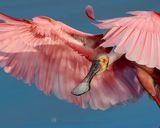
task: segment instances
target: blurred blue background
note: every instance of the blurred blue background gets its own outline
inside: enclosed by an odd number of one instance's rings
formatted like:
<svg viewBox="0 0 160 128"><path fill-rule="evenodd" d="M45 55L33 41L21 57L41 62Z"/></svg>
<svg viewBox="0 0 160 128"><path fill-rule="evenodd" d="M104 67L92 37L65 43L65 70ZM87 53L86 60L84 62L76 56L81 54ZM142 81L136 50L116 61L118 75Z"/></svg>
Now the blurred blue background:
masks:
<svg viewBox="0 0 160 128"><path fill-rule="evenodd" d="M137 102L133 103L129 103L126 105L116 106L112 108L105 111L86 109L82 109L75 105L65 102L67 101L58 100L54 95L50 96L46 96L41 92L37 90L35 86L28 87L21 81L19 81L9 75L4 73L2 69L0 71L0 128L65 128L86 128L90 127L107 128L136 128L134 127L143 128L160 128L160 109L156 105L146 94ZM101 19L114 18L112 17L125 16L125 11L140 10L153 10L157 11L160 10L160 1L158 0L102 0L46 0L0 0L0 12L2 12L17 18L25 18L30 19L35 16L40 15L45 15L53 18L57 20L60 20L73 27L87 32L96 33L103 32L96 28L91 25L89 20L85 17L84 13L84 9L86 5L90 4L94 7L97 18Z"/></svg>

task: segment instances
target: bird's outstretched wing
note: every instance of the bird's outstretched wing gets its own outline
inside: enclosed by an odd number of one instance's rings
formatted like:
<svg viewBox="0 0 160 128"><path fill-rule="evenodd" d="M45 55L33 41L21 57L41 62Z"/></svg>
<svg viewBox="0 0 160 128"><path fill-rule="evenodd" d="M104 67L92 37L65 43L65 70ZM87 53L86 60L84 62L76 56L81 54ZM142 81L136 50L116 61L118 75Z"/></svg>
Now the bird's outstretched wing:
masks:
<svg viewBox="0 0 160 128"><path fill-rule="evenodd" d="M102 38L106 41L100 45L106 47L111 47L116 46L115 51L121 54L126 54L126 58L130 60L135 61L139 64L145 65L149 67L155 67L159 69L160 69L160 18L160 13L152 11L133 11L127 13L130 14L135 15L133 16L116 18L112 19L104 20L97 20L97 21L102 23L96 24L95 23L96 26L102 29L112 29ZM94 13L91 8L92 7L88 7L86 10L86 14L90 17L94 17Z"/></svg>
<svg viewBox="0 0 160 128"><path fill-rule="evenodd" d="M105 109L111 106L116 104L125 102L132 99L135 99L141 95L141 89L138 81L136 77L134 69L131 65L127 63L128 61L124 59L123 63L120 61L114 64L109 71L105 73L94 78L92 83L92 89L86 94L82 96L78 97L72 95L71 90L80 83L87 73L91 64L90 60L98 51L92 49L101 43L101 35L94 35L81 32L70 27L60 22L47 17L42 17L42 16L33 18L33 21L13 18L9 16L0 13L0 20L2 20L5 22L0 22L0 66L4 68L5 72L7 72L16 77L24 81L28 84L35 83L40 90L47 94L51 94L53 92L58 97L80 105L82 107L87 107L88 105L95 109Z"/></svg>

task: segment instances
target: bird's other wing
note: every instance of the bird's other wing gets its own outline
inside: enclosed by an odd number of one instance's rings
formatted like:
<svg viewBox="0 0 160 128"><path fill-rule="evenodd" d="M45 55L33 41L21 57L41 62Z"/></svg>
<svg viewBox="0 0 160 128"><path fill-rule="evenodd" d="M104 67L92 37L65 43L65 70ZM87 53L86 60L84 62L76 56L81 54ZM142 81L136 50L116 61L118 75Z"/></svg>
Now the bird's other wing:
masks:
<svg viewBox="0 0 160 128"><path fill-rule="evenodd" d="M123 17L104 20L96 20L101 23L94 25L98 27L98 28L105 29L111 29L109 32L104 35L103 39L106 40L100 45L103 47L112 47L116 46L115 51L121 54L125 54L126 58L133 61L137 62L138 64L145 65L152 68L156 67L156 68L160 69L160 56L159 58L160 52L160 13L153 11L130 11L132 12L128 12L128 14L132 14L134 16ZM86 10L86 11L89 16L89 17L93 17L94 13L90 6Z"/></svg>
<svg viewBox="0 0 160 128"><path fill-rule="evenodd" d="M92 42L101 42L101 35L96 36L91 34L84 33L74 29L60 22L47 17L39 17L33 18L33 21L29 20L18 19L7 16L3 14L0 14L0 19L5 22L0 22L0 66L4 68L4 71L9 73L14 76L18 79L25 81L25 83L30 84L35 83L37 87L41 90L46 94L51 94L52 92L58 97L74 103L79 105L84 108L90 106L95 109L105 109L110 107L113 105L126 102L126 101L138 98L141 94L140 84L136 80L136 76L133 68L126 63L122 63L120 69L118 68L121 64L117 64L109 71L102 75L98 76L93 79L92 88L87 94L77 97L71 94L71 90L81 82L88 72L91 63L90 59L98 52L91 47L83 45Z"/></svg>
<svg viewBox="0 0 160 128"><path fill-rule="evenodd" d="M62 23L63 22L56 21L48 17L41 16L33 18L33 22L32 20L19 19L8 16L4 14L0 13L0 19L3 22L0 22L0 61L2 66L6 72L10 72L13 75L25 81L30 84L32 83L33 79L36 79L36 82L41 90L48 94L53 89L44 87L44 85L53 84L50 80L48 84L47 82L48 79L56 79L53 74L49 74L49 70L50 72L52 67L53 68L52 72L56 73L55 69L60 70L58 67L62 70L66 69L66 73L68 69L76 71L76 68L82 67L89 63L91 58L96 54L91 45L86 45L90 43L94 44L95 43L101 43L101 35L94 35L82 32L68 26ZM50 76L48 78L47 72ZM62 71L56 71L59 72L63 73ZM70 78L69 73L68 73L68 77ZM19 53L25 53L23 54L17 54ZM68 71L68 72L72 72L73 71Z"/></svg>
<svg viewBox="0 0 160 128"><path fill-rule="evenodd" d="M152 68L156 67L156 68L160 69L160 57L159 59L160 51L160 33L159 35L160 29L160 16L155 12L135 11L137 12L130 12L128 13L136 15L134 16L133 16L121 18L101 21L102 23L95 25L101 28L105 28L112 27L112 29L105 35L103 39L105 40L103 44L100 46L107 47L112 46L116 46L116 47L115 51L121 54L125 54L126 58L133 61L137 62L138 64L145 65Z"/></svg>

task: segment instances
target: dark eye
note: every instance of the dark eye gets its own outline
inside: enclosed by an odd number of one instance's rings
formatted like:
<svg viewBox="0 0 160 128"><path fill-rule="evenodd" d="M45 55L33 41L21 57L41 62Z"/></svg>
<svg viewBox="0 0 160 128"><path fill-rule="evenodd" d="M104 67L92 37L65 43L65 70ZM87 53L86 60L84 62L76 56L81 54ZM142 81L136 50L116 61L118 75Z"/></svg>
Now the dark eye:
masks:
<svg viewBox="0 0 160 128"><path fill-rule="evenodd" d="M106 59L102 59L102 62L105 63L106 61Z"/></svg>

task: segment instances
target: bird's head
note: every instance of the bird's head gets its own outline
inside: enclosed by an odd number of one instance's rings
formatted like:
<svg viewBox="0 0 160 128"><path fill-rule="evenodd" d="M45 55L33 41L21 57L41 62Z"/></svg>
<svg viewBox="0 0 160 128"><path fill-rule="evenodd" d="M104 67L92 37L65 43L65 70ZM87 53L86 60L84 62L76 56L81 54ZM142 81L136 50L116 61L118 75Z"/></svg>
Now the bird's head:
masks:
<svg viewBox="0 0 160 128"><path fill-rule="evenodd" d="M105 54L99 54L95 57L94 58L92 61L92 64L88 73L86 77L89 78L90 81L93 77L93 76L98 75L102 73L107 69L109 62L109 57Z"/></svg>
<svg viewBox="0 0 160 128"><path fill-rule="evenodd" d="M97 70L96 75L100 74L106 70L108 66L109 61L109 57L105 54L100 54L96 56L93 61L98 61L98 65L97 63L98 67ZM93 63L93 62L92 61L92 63Z"/></svg>
<svg viewBox="0 0 160 128"><path fill-rule="evenodd" d="M89 92L90 87L90 83L94 76L97 75L101 74L103 72L107 69L109 61L109 57L105 54L99 54L93 59L92 64L88 73L81 83L73 89L71 93L74 95L79 96L87 92L88 90Z"/></svg>

